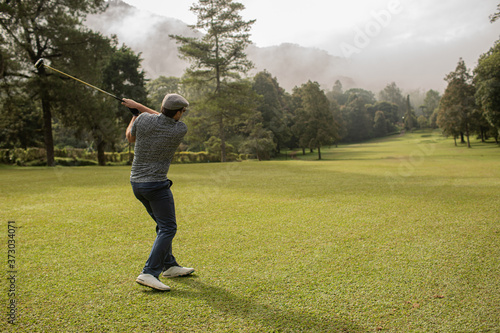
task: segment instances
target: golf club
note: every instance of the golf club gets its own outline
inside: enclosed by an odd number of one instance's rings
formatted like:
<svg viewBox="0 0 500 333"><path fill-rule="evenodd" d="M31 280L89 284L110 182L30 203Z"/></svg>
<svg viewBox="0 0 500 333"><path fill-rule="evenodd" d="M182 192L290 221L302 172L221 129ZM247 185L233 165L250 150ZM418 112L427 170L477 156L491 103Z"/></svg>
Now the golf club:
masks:
<svg viewBox="0 0 500 333"><path fill-rule="evenodd" d="M34 64L37 69L43 66L63 75L67 77L77 81L87 86L97 90L107 95L120 101L120 102L124 102L123 99L116 96L97 87L90 84L70 75L45 64L43 58L41 58ZM137 109L133 109L129 108L129 109L132 113L132 114L136 116L140 114L140 113Z"/></svg>

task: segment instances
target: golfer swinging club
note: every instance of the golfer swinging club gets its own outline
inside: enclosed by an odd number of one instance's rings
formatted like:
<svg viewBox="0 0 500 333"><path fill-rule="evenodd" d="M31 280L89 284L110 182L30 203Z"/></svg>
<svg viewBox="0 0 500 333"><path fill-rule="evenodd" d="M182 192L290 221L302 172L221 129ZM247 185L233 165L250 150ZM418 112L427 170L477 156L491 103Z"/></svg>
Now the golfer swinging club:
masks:
<svg viewBox="0 0 500 333"><path fill-rule="evenodd" d="M173 157L187 130L187 125L179 120L189 104L186 99L177 94L167 94L163 100L160 113L130 99L123 99L123 105L132 109L136 109L140 112L139 116L134 115L126 131L126 137L130 143L135 142L135 153L132 166L130 179L135 197L145 206L147 211L156 223L157 236L154 242L148 259L141 273L135 281L139 284L167 292L170 288L159 280L160 273L164 277L172 277L185 276L194 272L194 268L186 268L179 265L172 253L172 241L177 231L174 201L171 190L172 182L166 177Z"/></svg>

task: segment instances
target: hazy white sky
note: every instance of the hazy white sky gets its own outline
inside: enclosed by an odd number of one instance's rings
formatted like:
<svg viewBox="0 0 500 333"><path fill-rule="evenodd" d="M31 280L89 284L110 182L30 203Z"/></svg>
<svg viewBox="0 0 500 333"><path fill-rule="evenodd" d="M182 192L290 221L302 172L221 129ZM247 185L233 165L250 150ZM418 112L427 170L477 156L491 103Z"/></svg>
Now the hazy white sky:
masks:
<svg viewBox="0 0 500 333"><path fill-rule="evenodd" d="M455 69L458 59L462 57L470 69L475 67L478 57L489 49L500 36L500 21L493 24L489 22L489 15L493 14L500 0L311 0L304 1L290 0L238 0L247 7L242 13L244 19L257 19L251 31L251 41L260 47L291 43L322 49L333 55L348 58L364 65L359 67L359 71L370 70L375 77L382 77L389 67L393 73L405 71L410 76L418 76L425 69L427 76L434 74L433 83L442 87L444 75ZM122 0L133 6L159 15L176 18L190 24L196 23L196 17L189 9L195 0Z"/></svg>
<svg viewBox="0 0 500 333"><path fill-rule="evenodd" d="M500 32L500 26L489 23L488 16L495 12L498 0L344 0L309 0L305 1L287 0L239 0L247 8L241 13L245 19L256 19L252 32L252 41L259 47L278 45L286 42L295 43L303 46L323 48L333 55L346 55L347 44L356 47L354 38L358 37L358 44L363 45L359 31L364 33L369 32L369 43L373 46L381 43L387 47L392 47L408 41L423 42L431 44L449 42L477 34L499 37L496 31ZM188 9L196 1L190 0L123 0L136 7L147 10L160 15L177 18L189 24L196 23L196 16ZM370 45L367 45L362 49L369 52Z"/></svg>

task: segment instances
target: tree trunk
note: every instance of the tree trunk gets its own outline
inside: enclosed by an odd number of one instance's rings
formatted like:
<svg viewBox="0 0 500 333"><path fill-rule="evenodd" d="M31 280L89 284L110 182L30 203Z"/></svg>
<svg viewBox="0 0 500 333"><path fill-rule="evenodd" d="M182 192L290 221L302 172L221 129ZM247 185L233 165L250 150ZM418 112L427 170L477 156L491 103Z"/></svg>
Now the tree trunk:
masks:
<svg viewBox="0 0 500 333"><path fill-rule="evenodd" d="M221 113L219 123L219 128L221 143L221 162L226 162L226 150L225 135L223 118L222 111Z"/></svg>
<svg viewBox="0 0 500 333"><path fill-rule="evenodd" d="M471 148L469 134L469 127L467 123L466 125L466 130L467 146L469 148Z"/></svg>
<svg viewBox="0 0 500 333"><path fill-rule="evenodd" d="M464 134L465 133L461 132L460 135L461 144L464 144L465 143Z"/></svg>
<svg viewBox="0 0 500 333"><path fill-rule="evenodd" d="M99 138L96 140L97 144L97 153L98 163L100 166L104 166L106 165L105 150L104 152L105 145L106 143L101 139Z"/></svg>
<svg viewBox="0 0 500 333"><path fill-rule="evenodd" d="M54 148L52 128L52 120L50 108L50 102L44 97L42 97L43 120L44 126L43 131L44 129L44 138L46 150L47 166L54 167L55 165L54 152Z"/></svg>
<svg viewBox="0 0 500 333"><path fill-rule="evenodd" d="M321 150L319 146L318 147L318 159L321 160L322 159L321 154Z"/></svg>
<svg viewBox="0 0 500 333"><path fill-rule="evenodd" d="M44 66L41 66L38 70L38 75L40 75L42 79L40 84L40 88L42 105L43 121L44 141L46 150L47 166L51 167L55 166L54 151L53 135L52 130L52 119L50 107L50 102L46 88L46 83L45 85L46 78L46 74Z"/></svg>
<svg viewBox="0 0 500 333"><path fill-rule="evenodd" d="M305 152L305 148L302 148L303 154L303 155L307 154Z"/></svg>

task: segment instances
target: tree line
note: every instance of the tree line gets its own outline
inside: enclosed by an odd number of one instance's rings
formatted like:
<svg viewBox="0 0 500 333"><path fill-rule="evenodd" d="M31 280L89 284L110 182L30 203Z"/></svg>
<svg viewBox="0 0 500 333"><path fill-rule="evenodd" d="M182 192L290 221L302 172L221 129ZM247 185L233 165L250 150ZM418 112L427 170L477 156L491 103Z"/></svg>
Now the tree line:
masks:
<svg viewBox="0 0 500 333"><path fill-rule="evenodd" d="M178 42L180 56L190 61L191 65L182 77L161 77L148 81L142 68L140 56L114 37L106 37L85 27L82 22L87 14L105 10L105 0L21 1L0 3L0 104L0 148L46 147L48 166L54 166L54 146L72 146L97 150L99 164L105 164L104 152L130 149L123 137L124 127L132 116L119 102L43 68L35 69L34 64L42 57L53 66L119 96L130 98L158 109L166 92L182 93L192 104L185 119L190 129L180 149L188 151L205 151L219 155L222 162L235 153L251 154L260 160L269 159L288 149L316 151L321 160L321 147L342 142L356 142L416 128L440 126L447 135L458 138L478 133L485 139L491 137L498 138L498 87L494 74L500 67L498 43L481 58L472 77L461 60L456 71L447 76L448 86L443 96L433 89L426 92L423 104L415 107L393 81L375 96L374 92L358 88L345 90L338 80L330 90L323 90L318 82L309 81L288 92L281 87L276 77L264 70L251 77L247 75L253 64L246 58L245 49L250 43L250 30L254 20L244 21L240 14L245 6L231 0L204 0L194 4L191 9L199 17L193 28L202 32L204 36L197 38L170 35Z"/></svg>

